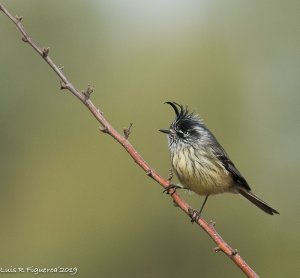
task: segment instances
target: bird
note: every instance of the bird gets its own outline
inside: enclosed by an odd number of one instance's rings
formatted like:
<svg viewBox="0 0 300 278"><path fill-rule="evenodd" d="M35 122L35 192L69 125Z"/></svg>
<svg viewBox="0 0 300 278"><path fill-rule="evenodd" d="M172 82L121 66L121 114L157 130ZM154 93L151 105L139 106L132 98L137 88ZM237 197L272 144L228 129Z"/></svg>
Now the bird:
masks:
<svg viewBox="0 0 300 278"><path fill-rule="evenodd" d="M244 197L269 215L279 214L280 213L254 194L246 180L237 168L211 131L207 127L199 116L189 111L187 106L184 106L172 101L164 102L171 106L175 112L175 119L168 129L159 129L160 132L167 134L168 142L170 153L172 169L178 178L181 184L171 184L165 188L166 193L172 194L179 188L187 189L205 197L200 210L194 210L191 213L192 222L200 218L204 207L209 196L222 193L228 192L242 195Z"/></svg>

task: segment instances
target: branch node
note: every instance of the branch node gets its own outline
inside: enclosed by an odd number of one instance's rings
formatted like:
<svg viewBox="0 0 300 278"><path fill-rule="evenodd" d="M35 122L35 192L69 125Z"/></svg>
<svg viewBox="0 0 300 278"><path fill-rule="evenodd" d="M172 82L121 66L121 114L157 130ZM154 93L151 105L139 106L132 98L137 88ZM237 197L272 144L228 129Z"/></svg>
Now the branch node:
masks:
<svg viewBox="0 0 300 278"><path fill-rule="evenodd" d="M212 220L211 219L209 224L213 229L215 227L216 223L216 222Z"/></svg>
<svg viewBox="0 0 300 278"><path fill-rule="evenodd" d="M21 22L23 18L23 16L20 16L16 15L15 18L18 22ZM1 7L0 9L2 10Z"/></svg>
<svg viewBox="0 0 300 278"><path fill-rule="evenodd" d="M28 41L27 37L23 36L22 37L22 41L26 43L28 42Z"/></svg>
<svg viewBox="0 0 300 278"><path fill-rule="evenodd" d="M60 81L60 90L63 90L68 88L65 83L61 80Z"/></svg>
<svg viewBox="0 0 300 278"><path fill-rule="evenodd" d="M50 47L45 47L47 48L43 48L42 51L43 57L45 58L49 55Z"/></svg>
<svg viewBox="0 0 300 278"><path fill-rule="evenodd" d="M109 134L109 131L107 127L102 127L104 128L100 127L99 126L99 130L102 132L107 134L108 132Z"/></svg>
<svg viewBox="0 0 300 278"><path fill-rule="evenodd" d="M214 252L218 253L219 252L223 250L219 247L215 247L214 249L213 247Z"/></svg>
<svg viewBox="0 0 300 278"><path fill-rule="evenodd" d="M146 171L146 175L150 177L153 177L153 171L150 169L149 169Z"/></svg>
<svg viewBox="0 0 300 278"><path fill-rule="evenodd" d="M123 130L124 134L124 138L127 140L129 137L131 133L131 129L133 125L133 123L130 123L128 128L124 128Z"/></svg>
<svg viewBox="0 0 300 278"><path fill-rule="evenodd" d="M85 97L86 101L87 100L89 99L91 94L93 93L94 89L95 88L91 87L91 85L88 85L87 89L86 90L82 90L81 92Z"/></svg>
<svg viewBox="0 0 300 278"><path fill-rule="evenodd" d="M238 251L239 250L235 249L231 252L231 256L236 256L238 253Z"/></svg>

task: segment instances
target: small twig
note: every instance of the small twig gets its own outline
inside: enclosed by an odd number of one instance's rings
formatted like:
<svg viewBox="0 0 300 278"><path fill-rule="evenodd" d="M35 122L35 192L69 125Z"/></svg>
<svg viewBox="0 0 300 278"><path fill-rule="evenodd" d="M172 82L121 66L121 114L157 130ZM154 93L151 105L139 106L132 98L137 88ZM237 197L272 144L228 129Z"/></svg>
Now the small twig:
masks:
<svg viewBox="0 0 300 278"><path fill-rule="evenodd" d="M238 254L238 250L236 249L233 250L231 255L234 256L236 256Z"/></svg>
<svg viewBox="0 0 300 278"><path fill-rule="evenodd" d="M43 48L42 50L43 56L44 58L48 56L49 55L50 47L46 47L48 48Z"/></svg>
<svg viewBox="0 0 300 278"><path fill-rule="evenodd" d="M128 128L124 128L123 130L124 134L124 138L127 139L128 139L131 133L131 129L133 125L133 123L130 123Z"/></svg>
<svg viewBox="0 0 300 278"><path fill-rule="evenodd" d="M61 80L60 81L60 90L68 89L67 88L67 87L65 83Z"/></svg>
<svg viewBox="0 0 300 278"><path fill-rule="evenodd" d="M109 132L108 128L106 127L99 127L99 130L104 133L108 134Z"/></svg>
<svg viewBox="0 0 300 278"><path fill-rule="evenodd" d="M94 89L94 88L89 85L88 85L87 89L80 92L85 96L85 100L89 99L91 94L93 93Z"/></svg>
<svg viewBox="0 0 300 278"><path fill-rule="evenodd" d="M215 221L210 220L210 222L209 223L211 227L215 227L216 223Z"/></svg>
<svg viewBox="0 0 300 278"><path fill-rule="evenodd" d="M213 251L217 253L221 251L222 251L220 247L216 247L212 250L215 250Z"/></svg>
<svg viewBox="0 0 300 278"><path fill-rule="evenodd" d="M64 67L64 66L59 64L58 67L60 71L63 71Z"/></svg>
<svg viewBox="0 0 300 278"><path fill-rule="evenodd" d="M153 173L152 169L148 169L147 171L146 169L146 175L150 177L153 177Z"/></svg>
<svg viewBox="0 0 300 278"><path fill-rule="evenodd" d="M23 16L16 16L18 15L15 16L16 20L20 22L23 18Z"/></svg>
<svg viewBox="0 0 300 278"><path fill-rule="evenodd" d="M122 145L138 165L152 178L165 188L169 186L169 181L163 178L148 165L142 157L128 141L128 140L115 130L106 119L100 111L91 101L89 97L92 92L88 89L83 92L78 91L74 86L67 78L62 71L61 67L54 63L52 59L49 56L49 49L45 48L40 48L28 35L21 23L22 16L14 17L7 11L3 5L0 5L0 10L16 25L22 36L22 40L27 43L42 57L58 76L60 79L61 89L67 89L85 105L102 126L101 131L110 135L111 136ZM208 223L202 218L198 218L197 223L212 239L217 245L217 250L223 251L248 277L258 277L258 276L233 248L230 247L215 230L214 226ZM190 211L195 211L175 192L174 194L170 195L174 203L184 211L188 216Z"/></svg>

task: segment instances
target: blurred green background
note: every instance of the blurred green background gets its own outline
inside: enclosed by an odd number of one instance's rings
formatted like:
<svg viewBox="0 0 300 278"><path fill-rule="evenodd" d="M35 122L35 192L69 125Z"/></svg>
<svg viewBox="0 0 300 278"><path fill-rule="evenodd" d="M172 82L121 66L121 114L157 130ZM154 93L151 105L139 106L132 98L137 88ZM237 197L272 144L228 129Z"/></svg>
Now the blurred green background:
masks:
<svg viewBox="0 0 300 278"><path fill-rule="evenodd" d="M248 263L263 277L295 277L299 258L299 182L300 50L300 1L194 1L140 0L114 1L2 0L12 14L24 15L23 23L31 36L43 47L51 46L50 55L59 64L64 65L64 71L77 88L85 89L89 83L96 88L92 99L115 128L120 131L130 123L135 123L130 140L152 167L167 178L170 165L166 139L157 129L168 127L174 116L173 111L162 102L170 100L189 105L190 109L200 114L222 144L257 194L280 211L281 215L270 217L239 196L225 194L210 199L203 215L205 219L217 221L217 229L226 241L239 251ZM114 140L98 131L98 124L84 106L66 91L59 91L58 78L34 51L22 42L14 25L1 12L0 17L0 82L1 86L0 111L0 221L0 267L79 267L78 277L242 277L240 270L223 254L215 254L212 250L215 245L206 234L175 207L159 186L142 172L128 155ZM203 198L181 191L181 195L195 207L199 207ZM22 273L13 277L25 277Z"/></svg>

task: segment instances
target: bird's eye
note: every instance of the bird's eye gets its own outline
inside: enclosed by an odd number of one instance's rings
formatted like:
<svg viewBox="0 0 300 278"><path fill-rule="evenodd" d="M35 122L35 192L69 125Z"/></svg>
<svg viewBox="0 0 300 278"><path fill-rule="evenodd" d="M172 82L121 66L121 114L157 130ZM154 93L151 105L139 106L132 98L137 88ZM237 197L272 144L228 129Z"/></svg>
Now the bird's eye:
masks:
<svg viewBox="0 0 300 278"><path fill-rule="evenodd" d="M177 135L182 138L188 137L189 135L189 131L185 131L179 130L178 132L177 130Z"/></svg>

